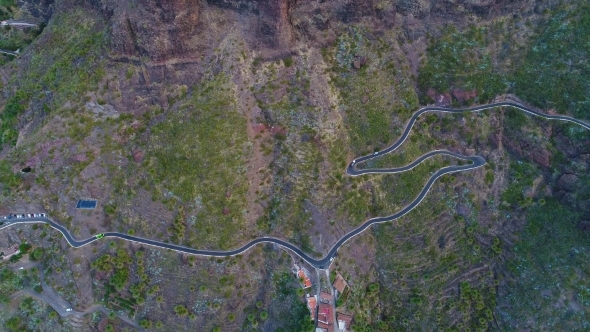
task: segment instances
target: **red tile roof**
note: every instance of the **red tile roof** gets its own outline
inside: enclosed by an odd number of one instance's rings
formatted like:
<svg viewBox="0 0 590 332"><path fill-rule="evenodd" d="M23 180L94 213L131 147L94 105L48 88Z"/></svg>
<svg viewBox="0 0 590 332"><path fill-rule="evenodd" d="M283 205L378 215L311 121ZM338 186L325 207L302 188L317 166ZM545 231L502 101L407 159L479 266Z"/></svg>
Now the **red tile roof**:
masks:
<svg viewBox="0 0 590 332"><path fill-rule="evenodd" d="M325 292L321 292L320 295L320 299L319 297L320 302L331 304L333 300L333 298L331 294Z"/></svg>
<svg viewBox="0 0 590 332"><path fill-rule="evenodd" d="M321 303L319 304L318 317L318 322L321 323L329 325L333 325L334 321L333 322L334 316L332 312L332 307L327 304Z"/></svg>
<svg viewBox="0 0 590 332"><path fill-rule="evenodd" d="M311 317L315 322L316 307L317 301L314 295L306 298L308 309L309 309L311 313Z"/></svg>
<svg viewBox="0 0 590 332"><path fill-rule="evenodd" d="M303 270L299 270L298 273L298 277L302 279L303 281L303 289L311 287L311 281L309 277L307 276Z"/></svg>
<svg viewBox="0 0 590 332"><path fill-rule="evenodd" d="M339 274L337 274L336 278L333 284L334 288L340 293L343 293L345 288L348 286L346 282L343 277Z"/></svg>
<svg viewBox="0 0 590 332"><path fill-rule="evenodd" d="M350 329L352 318L352 316L340 313L338 313L337 316L337 320L339 324L339 328L341 329L348 330ZM344 322L344 326L342 328L340 322Z"/></svg>

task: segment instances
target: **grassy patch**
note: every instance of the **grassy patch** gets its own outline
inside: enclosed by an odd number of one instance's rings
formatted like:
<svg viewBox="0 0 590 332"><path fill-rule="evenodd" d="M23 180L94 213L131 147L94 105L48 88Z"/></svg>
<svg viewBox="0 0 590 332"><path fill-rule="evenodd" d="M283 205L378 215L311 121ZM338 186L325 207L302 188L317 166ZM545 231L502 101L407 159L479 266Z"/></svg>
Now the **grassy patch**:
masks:
<svg viewBox="0 0 590 332"><path fill-rule="evenodd" d="M30 103L37 104L49 103L53 106L60 106L67 100L78 100L88 91L95 89L97 84L102 78L104 74L102 67L104 60L99 59L103 55L106 42L106 32L100 29L98 20L81 11L76 11L68 13L57 14L44 34L44 38L31 49L31 59L25 66L22 76L13 77L13 83L18 89L16 93L9 98L0 116L2 136L2 143L15 143L18 134L16 130L18 116L25 110ZM52 91L52 96L48 101L45 91Z"/></svg>
<svg viewBox="0 0 590 332"><path fill-rule="evenodd" d="M532 197L525 196L525 189L532 186L534 178L538 173L536 167L532 164L520 161L515 161L510 164L510 170L509 174L511 181L506 190L502 193L501 198L505 207L514 208L520 208L529 206L532 202Z"/></svg>
<svg viewBox="0 0 590 332"><path fill-rule="evenodd" d="M373 232L377 240L377 262L379 262L379 279L380 289L378 297L382 307L378 308L373 305L374 301L363 301L368 291L357 289L352 291L347 306L349 310L355 310L355 322L362 327L385 330L410 330L417 327L421 330L475 330L489 328L495 303L495 291L493 287L493 275L489 268L480 269L476 268L482 261L491 262L490 253L477 239L476 234L481 232L477 225L477 214L464 217L452 217L447 213L454 211L458 205L470 204L470 193L466 186L457 191L438 184L420 205L406 216L392 223L377 226Z"/></svg>
<svg viewBox="0 0 590 332"><path fill-rule="evenodd" d="M178 202L194 208L197 220L193 229L187 229L190 238L195 244L212 241L218 246L227 247L238 232L245 208L245 195L247 191L245 156L247 149L246 125L245 118L237 112L230 85L227 77L219 76L199 86L182 104L179 109L169 113L165 120L151 128L150 149L147 166L150 177L161 192L162 197L175 197Z"/></svg>
<svg viewBox="0 0 590 332"><path fill-rule="evenodd" d="M352 29L349 33L342 35L336 42L335 46L325 52L325 57L331 64L331 80L334 87L338 89L342 101L340 108L344 114L350 141L350 148L356 154L364 154L379 148L391 142L396 132L395 128L409 116L418 106L417 97L409 81L406 65L395 57L396 48L383 42L372 42L363 37L362 33L356 29ZM356 71L351 68L355 54L364 56L373 62L366 64Z"/></svg>
<svg viewBox="0 0 590 332"><path fill-rule="evenodd" d="M430 38L427 53L427 59L420 68L418 80L419 85L425 93L430 87L439 92L449 91L453 89L471 90L476 89L478 95L475 101L482 103L487 101L507 89L502 76L493 66L491 57L486 50L488 38L485 28L473 26L464 31L458 31L454 25L448 25L443 29L441 38Z"/></svg>
<svg viewBox="0 0 590 332"><path fill-rule="evenodd" d="M546 203L529 208L526 215L527 223L514 250L516 255L508 265L517 278L509 284L507 300L510 310L501 316L510 329L519 330L530 327L541 328L549 328L553 330L566 330L585 329L589 328L587 316L590 312L590 269L587 263L590 256L590 238L587 233L579 230L576 225L580 219L580 213L552 199L546 199Z"/></svg>
<svg viewBox="0 0 590 332"><path fill-rule="evenodd" d="M576 4L561 7L556 10L542 23L536 36L522 63L517 69L515 77L515 91L517 95L539 107L548 108L554 108L560 112L570 112L577 117L590 119L590 80L586 79L590 76L590 67L587 63L590 59L590 48L587 42L590 38L590 4L584 1L580 1Z"/></svg>

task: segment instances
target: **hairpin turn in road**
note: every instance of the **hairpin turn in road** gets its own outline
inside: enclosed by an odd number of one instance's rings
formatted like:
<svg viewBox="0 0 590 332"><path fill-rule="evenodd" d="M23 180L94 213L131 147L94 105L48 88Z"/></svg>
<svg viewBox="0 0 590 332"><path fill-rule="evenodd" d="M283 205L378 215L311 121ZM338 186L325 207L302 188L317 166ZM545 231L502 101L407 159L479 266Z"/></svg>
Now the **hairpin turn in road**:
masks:
<svg viewBox="0 0 590 332"><path fill-rule="evenodd" d="M84 240L75 240L68 230L47 217L37 217L16 219L7 221L0 229L22 223L46 223L60 232L72 247L81 247L104 237L115 238L194 255L221 257L234 256L242 253L254 246L261 243L272 243L283 247L292 251L313 266L322 269L329 267L340 247L351 238L361 233L373 225L398 219L419 205L437 179L446 174L470 170L481 167L487 163L481 156L466 156L442 150L434 151L425 154L410 164L402 167L386 169L375 169L357 170L354 165L393 152L404 143L419 116L428 112L459 113L476 112L499 107L510 107L518 109L528 114L550 119L571 122L590 130L590 124L567 116L543 114L527 107L513 102L499 102L475 107L457 109L431 106L423 108L414 113L406 125L404 131L398 140L386 149L356 159L346 168L346 173L351 176L359 176L365 174L393 174L407 171L415 167L425 160L436 155L447 155L472 163L465 165L444 167L436 172L431 176L422 190L412 202L397 212L389 216L371 218L358 227L352 230L337 241L323 258L317 259L307 254L295 245L280 239L271 237L263 237L253 240L239 248L229 251L203 250L152 240L117 232L110 232L102 233Z"/></svg>

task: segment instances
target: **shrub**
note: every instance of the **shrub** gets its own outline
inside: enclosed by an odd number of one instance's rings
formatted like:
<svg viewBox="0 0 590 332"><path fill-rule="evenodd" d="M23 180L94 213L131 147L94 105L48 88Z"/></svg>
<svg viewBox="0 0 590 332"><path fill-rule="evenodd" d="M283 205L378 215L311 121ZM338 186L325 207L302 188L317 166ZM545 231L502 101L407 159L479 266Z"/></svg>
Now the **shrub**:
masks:
<svg viewBox="0 0 590 332"><path fill-rule="evenodd" d="M44 254L44 250L41 248L36 248L30 255L30 259L33 261L39 261L43 258Z"/></svg>
<svg viewBox="0 0 590 332"><path fill-rule="evenodd" d="M180 317L186 316L189 313L187 308L183 305L176 305L174 308L174 312Z"/></svg>
<svg viewBox="0 0 590 332"><path fill-rule="evenodd" d="M143 319L141 320L139 325L144 328L147 329L152 327L152 322L147 319Z"/></svg>

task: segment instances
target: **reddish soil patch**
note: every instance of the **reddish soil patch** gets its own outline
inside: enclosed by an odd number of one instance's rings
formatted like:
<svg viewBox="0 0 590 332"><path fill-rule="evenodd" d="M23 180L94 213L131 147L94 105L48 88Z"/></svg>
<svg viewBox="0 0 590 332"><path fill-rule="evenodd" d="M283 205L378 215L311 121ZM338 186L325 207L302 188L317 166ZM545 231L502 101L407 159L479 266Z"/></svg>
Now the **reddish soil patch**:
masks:
<svg viewBox="0 0 590 332"><path fill-rule="evenodd" d="M143 161L145 154L143 151L138 150L133 153L133 158L135 162L139 162Z"/></svg>
<svg viewBox="0 0 590 332"><path fill-rule="evenodd" d="M270 132L272 135L283 134L283 135L287 133L287 129L283 127L279 126L271 126L270 131Z"/></svg>

